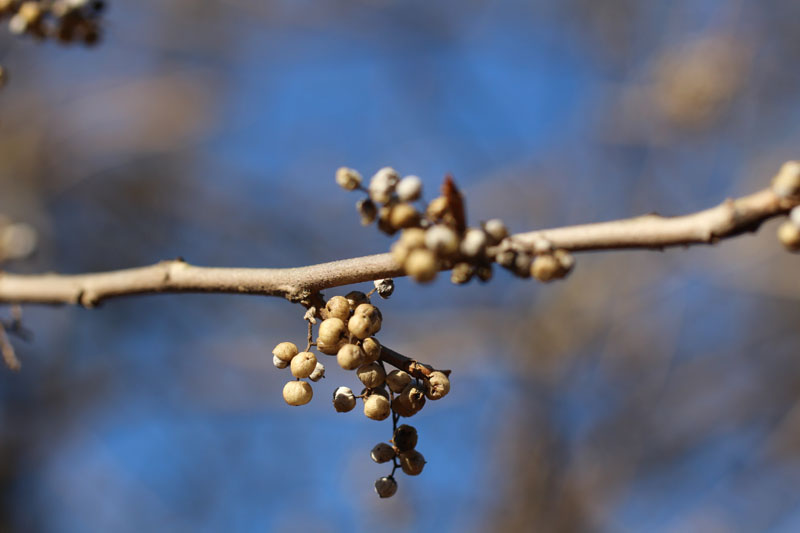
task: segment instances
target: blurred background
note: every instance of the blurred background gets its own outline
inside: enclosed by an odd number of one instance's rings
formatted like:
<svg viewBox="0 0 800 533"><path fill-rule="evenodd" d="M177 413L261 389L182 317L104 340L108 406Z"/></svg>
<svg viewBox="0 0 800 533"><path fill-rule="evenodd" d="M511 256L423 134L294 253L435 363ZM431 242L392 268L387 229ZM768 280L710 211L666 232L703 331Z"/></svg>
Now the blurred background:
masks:
<svg viewBox="0 0 800 533"><path fill-rule="evenodd" d="M390 438L391 424L334 412L328 398L339 384L356 388L356 377L330 363L310 405L292 409L280 397L287 374L272 367L270 351L280 341L304 342L303 309L274 298L221 295L159 295L109 301L98 310L26 306L25 323L36 335L31 343L14 341L24 369L17 374L0 367L0 531L409 531L790 532L800 530L800 282L797 259L784 252L775 237L776 220L758 232L712 247L683 250L582 254L571 278L548 286L498 273L489 285L452 286L445 276L425 288L400 278L394 297L383 303L382 343L452 372L452 393L411 419L428 463L420 477L400 476L397 496L379 501L371 485L388 470L368 459L373 444ZM654 211L667 215L691 212L764 187L783 161L800 157L800 4L792 0L543 2L340 0L329 1L110 1L102 44L92 50L0 34L0 59L11 79L0 95L0 214L37 229L38 250L30 259L6 261L1 267L14 272L85 272L143 265L179 255L200 266L296 266L386 251L391 241L358 223L354 196L337 189L332 175L343 164L369 175L383 165L423 177L430 199L448 171L466 192L471 222L500 215L514 231L626 217Z"/></svg>

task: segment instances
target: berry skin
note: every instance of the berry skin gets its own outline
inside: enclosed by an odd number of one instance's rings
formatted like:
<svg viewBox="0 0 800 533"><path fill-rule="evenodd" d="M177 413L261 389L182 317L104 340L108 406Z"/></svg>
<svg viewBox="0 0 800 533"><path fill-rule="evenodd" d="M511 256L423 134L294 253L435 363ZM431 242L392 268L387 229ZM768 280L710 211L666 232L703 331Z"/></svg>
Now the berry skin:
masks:
<svg viewBox="0 0 800 533"><path fill-rule="evenodd" d="M411 382L411 376L403 370L393 370L386 375L386 383L391 391L395 393L401 393Z"/></svg>
<svg viewBox="0 0 800 533"><path fill-rule="evenodd" d="M381 442L374 446L372 450L370 455L372 460L377 463L381 464L392 460L396 455L394 448L390 445L386 443Z"/></svg>
<svg viewBox="0 0 800 533"><path fill-rule="evenodd" d="M399 415L405 417L410 417L414 415L422 409L425 403L425 396L423 391L413 383L407 386L401 393L396 396L392 402L392 409Z"/></svg>
<svg viewBox="0 0 800 533"><path fill-rule="evenodd" d="M394 433L392 441L397 449L402 452L414 449L417 445L418 437L417 430L412 426L404 424L399 426L398 426Z"/></svg>
<svg viewBox="0 0 800 533"><path fill-rule="evenodd" d="M355 190L361 185L362 179L361 175L356 170L345 167L342 167L337 170L335 178L338 185L346 190Z"/></svg>
<svg viewBox="0 0 800 533"><path fill-rule="evenodd" d="M335 355L341 347L347 340L347 330L343 321L338 318L328 318L320 323L317 343L317 347L320 352L329 355Z"/></svg>
<svg viewBox="0 0 800 533"><path fill-rule="evenodd" d="M317 361L314 371L309 375L309 379L314 382L317 382L324 377L325 373L325 368L323 364Z"/></svg>
<svg viewBox="0 0 800 533"><path fill-rule="evenodd" d="M424 283L432 281L436 277L438 270L438 265L434 253L426 249L416 249L410 252L403 266L407 274L414 278L418 282Z"/></svg>
<svg viewBox="0 0 800 533"><path fill-rule="evenodd" d="M371 394L364 400L364 415L371 419L380 421L388 418L391 413L391 405L389 400L384 396L380 394Z"/></svg>
<svg viewBox="0 0 800 533"><path fill-rule="evenodd" d="M274 356L283 361L289 363L292 359L292 358L298 354L298 350L297 346L293 343L289 342L281 342L276 346L272 352Z"/></svg>
<svg viewBox="0 0 800 533"><path fill-rule="evenodd" d="M283 392L283 397L287 404L294 406L299 406L307 404L313 398L313 391L310 385L304 381L288 381L284 387Z"/></svg>
<svg viewBox="0 0 800 533"><path fill-rule="evenodd" d="M289 366L289 363L280 359L277 355L273 355L273 364L276 368L281 369L283 369Z"/></svg>
<svg viewBox="0 0 800 533"><path fill-rule="evenodd" d="M397 489L397 484L393 477L389 476L379 478L375 483L375 490L380 498L388 498L392 496L396 493Z"/></svg>
<svg viewBox="0 0 800 533"><path fill-rule="evenodd" d="M348 300L342 296L334 296L326 303L325 310L325 318L337 318L341 320L345 323L349 319L351 311Z"/></svg>
<svg viewBox="0 0 800 533"><path fill-rule="evenodd" d="M362 348L365 358L365 363L370 363L378 361L380 357L381 351L381 346L378 340L374 337L368 337L362 341Z"/></svg>
<svg viewBox="0 0 800 533"><path fill-rule="evenodd" d="M346 344L340 348L337 354L337 362L344 370L354 370L363 364L364 358L364 353L360 347L354 344Z"/></svg>
<svg viewBox="0 0 800 533"><path fill-rule="evenodd" d="M437 400L442 398L448 394L450 390L450 380L444 373L437 371L433 371L426 381L426 387L425 394L428 399L433 400Z"/></svg>
<svg viewBox="0 0 800 533"><path fill-rule="evenodd" d="M374 362L360 366L357 370L357 377L367 388L372 389L379 387L384 384L386 376L385 370L383 368L380 364Z"/></svg>
<svg viewBox="0 0 800 533"><path fill-rule="evenodd" d="M381 204L385 204L389 202L396 186L399 180L399 176L397 172L390 167L383 167L371 179L368 188L370 198L375 202Z"/></svg>
<svg viewBox="0 0 800 533"><path fill-rule="evenodd" d="M333 402L334 407L337 412L349 412L354 408L357 402L352 390L347 387L339 387L334 391Z"/></svg>
<svg viewBox="0 0 800 533"><path fill-rule="evenodd" d="M315 355L311 352L299 352L292 360L290 366L292 375L297 378L308 378L316 368L317 362Z"/></svg>
<svg viewBox="0 0 800 533"><path fill-rule="evenodd" d="M426 463L423 455L415 450L411 450L400 453L398 457L403 472L408 475L415 476L421 473Z"/></svg>
<svg viewBox="0 0 800 533"><path fill-rule="evenodd" d="M391 207L388 214L388 220L391 227L396 229L400 229L414 227L418 225L420 220L420 215L412 205L408 203L398 203Z"/></svg>

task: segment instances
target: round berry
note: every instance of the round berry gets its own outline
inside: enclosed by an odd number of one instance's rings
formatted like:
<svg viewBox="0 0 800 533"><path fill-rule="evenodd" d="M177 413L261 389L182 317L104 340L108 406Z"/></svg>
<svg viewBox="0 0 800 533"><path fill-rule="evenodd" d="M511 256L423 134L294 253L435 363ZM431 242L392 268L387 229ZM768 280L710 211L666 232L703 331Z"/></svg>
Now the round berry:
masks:
<svg viewBox="0 0 800 533"><path fill-rule="evenodd" d="M362 349L358 346L354 344L345 344L337 351L337 362L344 370L354 370L363 364L364 356Z"/></svg>
<svg viewBox="0 0 800 533"><path fill-rule="evenodd" d="M389 202L399 179L398 173L390 167L383 167L371 179L368 188L370 197L374 202L382 204Z"/></svg>
<svg viewBox="0 0 800 533"><path fill-rule="evenodd" d="M393 228L398 229L414 227L418 225L420 220L420 215L414 207L408 203L402 202L392 206L389 211L388 217L389 223Z"/></svg>
<svg viewBox="0 0 800 533"><path fill-rule="evenodd" d="M274 348L272 352L274 356L283 361L289 363L292 359L292 358L298 354L298 350L297 346L293 343L289 342L281 342Z"/></svg>
<svg viewBox="0 0 800 533"><path fill-rule="evenodd" d="M465 233L460 245L460 252L467 257L472 258L480 256L485 252L487 241L487 237L485 232L479 229L473 228L469 228Z"/></svg>
<svg viewBox="0 0 800 533"><path fill-rule="evenodd" d="M411 450L415 448L417 444L418 438L417 430L412 426L405 424L398 426L394 433L392 441L400 452Z"/></svg>
<svg viewBox="0 0 800 533"><path fill-rule="evenodd" d="M784 163L773 179L772 184L772 189L778 196L785 197L796 197L800 196L800 161L789 161Z"/></svg>
<svg viewBox="0 0 800 533"><path fill-rule="evenodd" d="M346 190L355 190L361 185L362 179L360 173L353 169L345 167L342 167L337 170L335 178L338 185Z"/></svg>
<svg viewBox="0 0 800 533"><path fill-rule="evenodd" d="M434 253L426 249L415 249L409 253L408 257L403 265L406 273L412 277L417 281L423 283L432 281L436 276L438 269L437 261Z"/></svg>
<svg viewBox="0 0 800 533"><path fill-rule="evenodd" d="M351 311L352 311L361 304L365 303L369 303L369 299L366 294L360 291L351 291L344 296L347 300Z"/></svg>
<svg viewBox="0 0 800 533"><path fill-rule="evenodd" d="M345 297L336 295L327 301L325 308L325 318L337 318L341 320L345 323L349 319L351 310L348 301Z"/></svg>
<svg viewBox="0 0 800 533"><path fill-rule="evenodd" d="M372 389L379 387L384 384L386 376L385 371L381 365L375 362L360 366L357 370L357 377L367 388Z"/></svg>
<svg viewBox="0 0 800 533"><path fill-rule="evenodd" d="M291 361L290 367L292 375L297 378L308 378L316 368L317 362L315 355L311 352L300 352Z"/></svg>
<svg viewBox="0 0 800 533"><path fill-rule="evenodd" d="M339 387L334 391L333 398L333 403L334 407L337 412L349 412L354 408L357 402L352 390L348 387Z"/></svg>
<svg viewBox="0 0 800 533"><path fill-rule="evenodd" d="M394 478L390 476L386 476L378 479L375 483L375 490L380 498L388 498L392 496L396 493L397 489L397 484Z"/></svg>
<svg viewBox="0 0 800 533"><path fill-rule="evenodd" d="M401 467L404 473L408 475L414 476L418 475L422 472L426 462L422 454L415 450L410 450L400 453L398 457Z"/></svg>
<svg viewBox="0 0 800 533"><path fill-rule="evenodd" d="M306 404L313 398L313 391L310 385L304 381L290 381L284 386L283 393L283 397L287 404L294 406L298 406Z"/></svg>
<svg viewBox="0 0 800 533"><path fill-rule="evenodd" d="M800 251L800 228L791 221L785 221L778 227L778 238L787 250L794 252Z"/></svg>
<svg viewBox="0 0 800 533"><path fill-rule="evenodd" d="M407 372L400 370L393 370L386 375L386 383L391 391L395 393L401 393L411 382L412 378Z"/></svg>
<svg viewBox="0 0 800 533"><path fill-rule="evenodd" d="M391 405L389 400L384 396L380 394L371 394L364 400L364 413L368 418L379 421L388 418L391 413Z"/></svg>
<svg viewBox="0 0 800 533"><path fill-rule="evenodd" d="M446 225L440 224L432 226L426 230L425 237L425 246L439 257L452 255L458 251L459 245L459 241L457 233Z"/></svg>
<svg viewBox="0 0 800 533"><path fill-rule="evenodd" d="M329 318L322 321L319 327L319 331L317 341L317 347L320 352L329 355L335 355L341 347L347 340L347 329L343 320L336 318Z"/></svg>
<svg viewBox="0 0 800 533"><path fill-rule="evenodd" d="M497 244L508 236L508 230L504 223L499 219L492 219L487 221L483 224L483 228L492 244Z"/></svg>
<svg viewBox="0 0 800 533"><path fill-rule="evenodd" d="M354 311L352 316L348 322L348 328L350 333L359 339L364 339L376 333L380 330L382 322L380 313L376 307L367 303L359 305Z"/></svg>
<svg viewBox="0 0 800 533"><path fill-rule="evenodd" d="M367 226L374 222L377 216L377 206L368 198L366 199L362 199L356 202L356 207L360 217L360 222L363 226Z"/></svg>
<svg viewBox="0 0 800 533"><path fill-rule="evenodd" d="M368 337L362 341L362 349L365 356L365 362L370 363L378 361L380 358L381 350L381 346L378 340L374 337Z"/></svg>
<svg viewBox="0 0 800 533"><path fill-rule="evenodd" d="M400 201L409 202L414 201L420 198L422 191L422 182L420 178L416 176L411 175L403 178L397 183L396 192Z"/></svg>
<svg viewBox="0 0 800 533"><path fill-rule="evenodd" d="M560 264L553 254L537 255L531 267L531 273L533 277L542 282L547 282L562 277L562 269Z"/></svg>
<svg viewBox="0 0 800 533"><path fill-rule="evenodd" d="M370 455L372 460L377 463L384 463L392 460L396 455L394 448L390 445L386 443L381 442L374 446L372 450Z"/></svg>

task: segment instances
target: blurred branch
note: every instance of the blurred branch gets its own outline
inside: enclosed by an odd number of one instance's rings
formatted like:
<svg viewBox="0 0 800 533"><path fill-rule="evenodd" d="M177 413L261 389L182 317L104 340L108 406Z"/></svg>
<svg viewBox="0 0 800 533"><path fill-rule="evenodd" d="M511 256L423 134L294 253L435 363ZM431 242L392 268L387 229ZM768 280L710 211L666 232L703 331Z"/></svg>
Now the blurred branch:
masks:
<svg viewBox="0 0 800 533"><path fill-rule="evenodd" d="M161 262L155 265L101 273L70 275L53 274L23 275L0 272L0 302L13 303L69 304L92 307L107 299L120 296L151 293L205 292L255 294L283 297L295 302L306 302L320 290L367 281L404 275L402 268L386 253L303 267L275 269L263 268L216 268L193 266L180 259ZM718 206L689 215L668 218L653 214L622 220L541 230L513 235L508 238L515 247L528 249L534 253L542 241L554 248L576 251L622 249L663 249L667 247L700 244L713 244L720 240L756 230L766 219L785 214L800 201L777 195L772 189L766 189L738 199L729 199Z"/></svg>

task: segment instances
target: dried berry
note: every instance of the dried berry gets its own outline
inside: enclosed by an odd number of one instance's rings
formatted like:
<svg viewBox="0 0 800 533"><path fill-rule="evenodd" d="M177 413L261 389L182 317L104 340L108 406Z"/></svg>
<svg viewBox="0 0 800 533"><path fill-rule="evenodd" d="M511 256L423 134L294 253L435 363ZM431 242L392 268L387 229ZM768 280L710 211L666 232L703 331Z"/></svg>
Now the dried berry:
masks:
<svg viewBox="0 0 800 533"><path fill-rule="evenodd" d="M290 381L284 386L283 393L283 397L287 404L294 406L298 406L306 404L313 398L313 391L310 385L304 381L294 381Z"/></svg>
<svg viewBox="0 0 800 533"><path fill-rule="evenodd" d="M370 455L372 460L377 463L384 463L393 460L396 455L394 448L390 445L386 443L381 442L374 446L372 450Z"/></svg>
<svg viewBox="0 0 800 533"><path fill-rule="evenodd" d="M358 346L354 344L346 344L341 347L337 353L337 362L344 370L354 370L364 363L364 355L362 349Z"/></svg>
<svg viewBox="0 0 800 533"><path fill-rule="evenodd" d="M362 341L362 348L364 355L364 359L365 363L371 363L379 360L381 352L381 346L378 340L374 337L368 337Z"/></svg>
<svg viewBox="0 0 800 533"><path fill-rule="evenodd" d="M398 458L402 469L405 474L413 476L419 475L423 470L426 462L422 454L415 450L409 450L399 454Z"/></svg>
<svg viewBox="0 0 800 533"><path fill-rule="evenodd" d="M412 277L417 281L423 283L432 281L435 278L438 271L438 264L434 253L426 249L415 249L409 253L408 257L403 265L406 273Z"/></svg>
<svg viewBox="0 0 800 533"><path fill-rule="evenodd" d="M291 361L290 367L292 375L297 378L308 378L316 368L317 362L315 355L311 352L299 352Z"/></svg>
<svg viewBox="0 0 800 533"><path fill-rule="evenodd" d="M422 182L418 176L406 176L399 181L396 187L396 192L399 199L404 202L409 202L414 201L420 198L422 191Z"/></svg>
<svg viewBox="0 0 800 533"><path fill-rule="evenodd" d="M391 405L389 400L381 394L371 394L364 400L364 413L368 418L379 421L387 418L391 413Z"/></svg>
<svg viewBox="0 0 800 533"><path fill-rule="evenodd" d="M450 390L450 380L445 373L438 371L433 371L428 377L425 382L425 394L428 399L433 400L437 400L442 398L448 394Z"/></svg>
<svg viewBox="0 0 800 533"><path fill-rule="evenodd" d="M361 185L362 179L361 175L355 170L350 168L342 167L337 170L335 179L337 184L341 187L347 190L355 190Z"/></svg>
<svg viewBox="0 0 800 533"><path fill-rule="evenodd" d="M386 377L386 383L391 391L395 393L401 393L411 382L412 378L407 372L400 370L391 370Z"/></svg>
<svg viewBox="0 0 800 533"><path fill-rule="evenodd" d="M326 303L324 311L324 318L337 318L341 320L345 323L349 319L351 311L348 300L344 297L339 295L333 297Z"/></svg>
<svg viewBox="0 0 800 533"><path fill-rule="evenodd" d="M273 364L276 368L280 369L284 369L289 366L289 362L285 361L281 359L276 355L273 355Z"/></svg>
<svg viewBox="0 0 800 533"><path fill-rule="evenodd" d="M386 372L380 364L374 362L360 366L356 371L358 379L363 383L365 387L372 389L379 387L384 384L386 377Z"/></svg>
<svg viewBox="0 0 800 533"><path fill-rule="evenodd" d="M337 353L341 347L347 342L348 332L344 321L338 318L328 318L320 323L317 341L317 347L320 352L329 355L333 355Z"/></svg>
<svg viewBox="0 0 800 533"><path fill-rule="evenodd" d="M311 374L309 375L309 379L314 382L316 382L323 378L325 374L325 368L323 364L317 361L315 368Z"/></svg>
<svg viewBox="0 0 800 533"><path fill-rule="evenodd" d="M292 360L293 357L297 355L298 351L297 347L294 343L288 342L281 342L275 347L273 351L273 355L279 359L288 363Z"/></svg>
<svg viewBox="0 0 800 533"><path fill-rule="evenodd" d="M339 387L334 391L333 398L333 403L334 407L337 412L349 412L354 408L357 402L352 390L347 387Z"/></svg>
<svg viewBox="0 0 800 533"><path fill-rule="evenodd" d="M397 490L397 484L394 478L390 476L386 476L378 479L375 483L375 490L380 498L388 498L395 494Z"/></svg>
<svg viewBox="0 0 800 533"><path fill-rule="evenodd" d="M392 441L400 452L411 450L416 447L418 440L418 434L416 429L412 426L405 424L398 426L394 433Z"/></svg>

